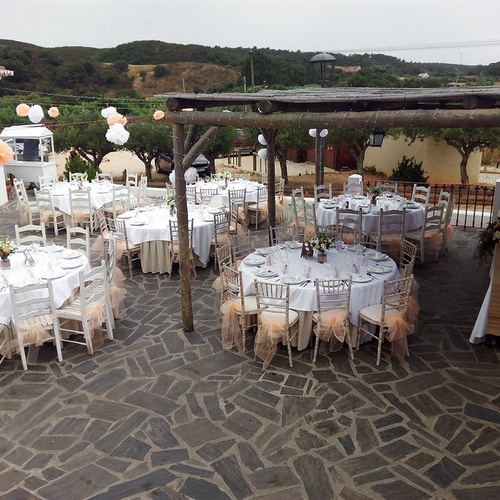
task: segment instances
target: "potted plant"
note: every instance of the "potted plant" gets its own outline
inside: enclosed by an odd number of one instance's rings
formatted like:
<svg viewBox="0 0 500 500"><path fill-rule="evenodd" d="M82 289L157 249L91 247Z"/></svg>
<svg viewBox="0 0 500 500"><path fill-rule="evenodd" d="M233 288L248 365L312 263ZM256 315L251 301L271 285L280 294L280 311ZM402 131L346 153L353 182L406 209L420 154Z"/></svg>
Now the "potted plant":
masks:
<svg viewBox="0 0 500 500"><path fill-rule="evenodd" d="M371 198L371 202L374 206L376 203L376 198L382 194L382 190L380 187L374 186L369 186L367 189L367 193Z"/></svg>

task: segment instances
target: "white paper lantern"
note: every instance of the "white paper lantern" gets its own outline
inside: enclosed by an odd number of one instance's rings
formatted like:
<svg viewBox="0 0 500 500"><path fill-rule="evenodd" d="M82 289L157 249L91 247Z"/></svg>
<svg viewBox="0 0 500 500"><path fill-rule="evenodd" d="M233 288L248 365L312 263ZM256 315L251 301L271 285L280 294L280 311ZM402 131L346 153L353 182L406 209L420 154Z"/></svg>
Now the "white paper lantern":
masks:
<svg viewBox="0 0 500 500"><path fill-rule="evenodd" d="M263 148L259 150L257 154L258 154L259 158L263 160L266 160L268 156L267 149L265 148Z"/></svg>
<svg viewBox="0 0 500 500"><path fill-rule="evenodd" d="M195 167L189 167L186 171L184 175L185 182L189 184L195 183L198 177L198 173Z"/></svg>
<svg viewBox="0 0 500 500"><path fill-rule="evenodd" d="M106 133L106 139L111 142L118 145L122 145L126 143L130 135L130 133L125 129L123 125L117 123L117 124L111 126Z"/></svg>
<svg viewBox="0 0 500 500"><path fill-rule="evenodd" d="M175 173L173 170L169 175L169 179L173 187L174 185L175 187Z"/></svg>
<svg viewBox="0 0 500 500"><path fill-rule="evenodd" d="M109 106L101 110L101 114L103 118L107 119L111 114L113 114L117 113L117 111L115 107Z"/></svg>
<svg viewBox="0 0 500 500"><path fill-rule="evenodd" d="M324 138L325 137L328 135L328 130L326 129L322 129L320 132L320 137Z"/></svg>
<svg viewBox="0 0 500 500"><path fill-rule="evenodd" d="M316 137L317 132L316 129L309 129L309 135L312 137Z"/></svg>
<svg viewBox="0 0 500 500"><path fill-rule="evenodd" d="M30 111L29 109L28 117L32 123L39 123L44 117L44 115L43 110L41 106L36 104L36 105L31 106Z"/></svg>
<svg viewBox="0 0 500 500"><path fill-rule="evenodd" d="M258 142L262 145L267 145L267 143L263 134L259 134L258 137Z"/></svg>

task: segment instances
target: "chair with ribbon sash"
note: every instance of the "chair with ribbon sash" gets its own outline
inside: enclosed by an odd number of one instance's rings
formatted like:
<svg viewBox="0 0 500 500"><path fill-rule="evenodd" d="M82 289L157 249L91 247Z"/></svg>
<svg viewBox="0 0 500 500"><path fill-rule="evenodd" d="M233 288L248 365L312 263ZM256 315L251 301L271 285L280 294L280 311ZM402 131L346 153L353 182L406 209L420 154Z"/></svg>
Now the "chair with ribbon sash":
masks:
<svg viewBox="0 0 500 500"><path fill-rule="evenodd" d="M217 268L217 249L223 245L229 242L230 236L230 223L229 214L226 212L221 212L213 214L214 220L214 236L211 243L210 256L214 258L214 270L218 269Z"/></svg>
<svg viewBox="0 0 500 500"><path fill-rule="evenodd" d="M357 210L343 209L336 207L336 239L344 241L346 244L353 245L360 243L363 238L362 228L363 216L362 207Z"/></svg>
<svg viewBox="0 0 500 500"><path fill-rule="evenodd" d="M330 200L332 197L332 184L330 183L326 185L314 185L314 209L313 213L314 217L314 225L317 232L320 228L318 224L316 214L319 204L323 200Z"/></svg>
<svg viewBox="0 0 500 500"><path fill-rule="evenodd" d="M20 353L21 358L24 370L28 369L27 359L25 350L25 346L34 345L38 347L45 342L50 341L55 343L57 351L58 361L62 361L62 353L60 339L54 326L54 309L50 301L51 291L51 283L49 279L49 282L44 284L32 284L22 287L15 287L9 284L9 289L13 312L11 319L13 333L16 339L16 345L12 346L12 350Z"/></svg>
<svg viewBox="0 0 500 500"><path fill-rule="evenodd" d="M88 228L82 228L77 226L71 228L70 226L66 227L67 241L67 249L74 249L78 250L84 254L85 254L90 263L91 257L90 236Z"/></svg>
<svg viewBox="0 0 500 500"><path fill-rule="evenodd" d="M243 259L247 256L254 252L255 248L252 241L251 234L253 234L249 231L245 233L235 234L231 234L230 237L233 265L237 270Z"/></svg>
<svg viewBox="0 0 500 500"><path fill-rule="evenodd" d="M313 358L313 362L316 362L320 340L330 345L329 350L333 352L335 345L340 345L340 349L344 341L348 343L350 359L354 359L350 332L349 309L351 289L351 279L347 280L337 279L316 279L315 284L316 292L317 310L313 315L313 321L315 322L314 331L316 337Z"/></svg>
<svg viewBox="0 0 500 500"><path fill-rule="evenodd" d="M85 189L81 190L69 190L71 217L71 227L79 226L88 227L92 235L95 227L94 212L91 201L91 195L89 190Z"/></svg>
<svg viewBox="0 0 500 500"><path fill-rule="evenodd" d="M54 207L51 192L47 189L41 189L34 192L38 205L40 219L46 226L53 225L54 233L56 237L60 229L65 229L65 214L58 209Z"/></svg>
<svg viewBox="0 0 500 500"><path fill-rule="evenodd" d="M315 225L314 206L309 204L305 199L303 187L292 190L291 196L294 218L294 230L301 240L308 237L316 232Z"/></svg>
<svg viewBox="0 0 500 500"><path fill-rule="evenodd" d="M126 291L124 285L125 277L122 271L116 265L118 240L116 235L110 235L106 256L106 263L107 277L109 289L109 298L107 305L112 320L126 317L126 309L124 303L124 299L126 295Z"/></svg>
<svg viewBox="0 0 500 500"><path fill-rule="evenodd" d="M359 313L357 339L356 345L358 350L360 345L361 337L365 334L378 340L376 362L377 367L380 364L381 352L383 342L386 338L391 344L391 351L393 355L405 357L409 355L407 340L407 335L413 333L414 327L408 320L407 315L408 302L413 275L407 277L390 281L385 281L382 302L363 308ZM372 328L368 327L373 324Z"/></svg>
<svg viewBox="0 0 500 500"><path fill-rule="evenodd" d="M277 350L277 344L280 342L286 343L288 352L289 366L293 367L291 344L292 339L298 334L298 324L299 316L298 312L289 306L290 285L277 283L265 282L254 280L255 292L257 305L258 321L258 329L255 341L254 350L256 356L263 360L263 370L268 367Z"/></svg>
<svg viewBox="0 0 500 500"><path fill-rule="evenodd" d="M268 220L268 196L267 187L260 184L257 188L256 202L249 202L247 206L248 224L254 224L257 231L259 224Z"/></svg>
<svg viewBox="0 0 500 500"><path fill-rule="evenodd" d="M40 214L37 201L29 199L26 189L22 180L14 178L13 183L14 189L16 196L20 213L20 223L23 225L29 224L33 224L35 220L40 218Z"/></svg>
<svg viewBox="0 0 500 500"><path fill-rule="evenodd" d="M101 261L100 266L93 268L87 274L80 270L79 277L79 291L76 295L74 300L58 308L55 307L54 297L51 293L51 303L55 315L54 328L56 335L62 342L85 345L89 354L93 354L95 349L101 346L103 342L102 326L105 325L108 340L113 340L113 322L107 306L107 297L109 293L109 288L105 261ZM75 322L81 324L81 329L76 327Z"/></svg>
<svg viewBox="0 0 500 500"><path fill-rule="evenodd" d="M130 277L133 277L133 266L134 262L140 262L141 254L141 250L140 245L135 245L130 242L128 238L125 220L108 218L108 224L111 234L115 235L117 239L116 258L119 259L126 259L129 269Z"/></svg>
<svg viewBox="0 0 500 500"><path fill-rule="evenodd" d="M453 214L454 206L455 202L453 197L451 197L444 211L443 224L442 238L443 240L440 254L445 255L448 250L450 244L453 236L453 226L451 221Z"/></svg>
<svg viewBox="0 0 500 500"><path fill-rule="evenodd" d="M180 263L179 230L177 220L169 219L170 239L169 243L170 259L170 269L167 271L170 279L172 273L173 263ZM188 257L190 263L191 271L194 277L197 277L194 261L194 256L192 248L193 226L193 219L190 219L188 223L188 250L189 254Z"/></svg>
<svg viewBox="0 0 500 500"><path fill-rule="evenodd" d="M30 224L22 226L15 225L15 232L17 245L28 245L36 243L45 247L47 243L45 226L42 222L40 225Z"/></svg>
<svg viewBox="0 0 500 500"><path fill-rule="evenodd" d="M106 256L107 246L109 242L110 232L106 218L102 207L101 207L95 211L95 219L100 232L99 236L97 237L92 245L92 250L99 252L102 256Z"/></svg>
<svg viewBox="0 0 500 500"><path fill-rule="evenodd" d="M386 210L380 209L378 229L377 233L371 233L370 238L376 247L376 251L388 253L395 261L399 260L399 253L405 237L406 212L406 208L402 210Z"/></svg>
<svg viewBox="0 0 500 500"><path fill-rule="evenodd" d="M222 323L221 327L222 339L222 345L224 349L230 349L235 346L241 352L246 352L246 332L251 326L256 326L257 306L256 296L250 295L244 295L243 290L241 272L236 270L231 267L223 265L221 275L223 277L225 292L222 297L221 306L221 313Z"/></svg>
<svg viewBox="0 0 500 500"><path fill-rule="evenodd" d="M426 262L438 260L442 244L443 206L435 205L437 206L426 206L423 225L420 229L406 233L406 238L417 244L418 249L417 256L421 264Z"/></svg>
<svg viewBox="0 0 500 500"><path fill-rule="evenodd" d="M408 240L405 239L403 242L400 254L399 265L399 271L402 278L409 276L413 274L413 269L418 249L416 245Z"/></svg>

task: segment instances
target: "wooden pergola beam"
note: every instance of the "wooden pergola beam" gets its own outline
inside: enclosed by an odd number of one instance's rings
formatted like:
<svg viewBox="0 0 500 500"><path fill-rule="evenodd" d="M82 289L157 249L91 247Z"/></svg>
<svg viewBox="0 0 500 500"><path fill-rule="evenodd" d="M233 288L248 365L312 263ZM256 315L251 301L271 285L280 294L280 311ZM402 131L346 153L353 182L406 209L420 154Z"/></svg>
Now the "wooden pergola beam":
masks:
<svg viewBox="0 0 500 500"><path fill-rule="evenodd" d="M209 126L209 125L232 126L239 128L246 127L253 127L263 129L282 129L286 128L317 129L371 129L375 127L390 128L406 127L429 128L463 128L500 127L500 109L489 109L457 110L443 110L437 109L381 111L357 112L311 113L280 113L265 115L254 112L214 112L210 111L166 112L165 119L168 123Z"/></svg>

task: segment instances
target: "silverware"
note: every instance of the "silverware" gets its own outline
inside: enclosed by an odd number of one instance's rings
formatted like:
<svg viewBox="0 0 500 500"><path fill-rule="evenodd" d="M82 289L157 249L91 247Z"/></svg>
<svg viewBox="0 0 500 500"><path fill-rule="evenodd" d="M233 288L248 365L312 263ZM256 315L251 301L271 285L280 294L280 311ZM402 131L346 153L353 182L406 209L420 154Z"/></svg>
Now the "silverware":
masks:
<svg viewBox="0 0 500 500"><path fill-rule="evenodd" d="M371 272L367 271L367 273L366 274L370 276L374 279L378 280L379 278L380 277L376 276Z"/></svg>
<svg viewBox="0 0 500 500"><path fill-rule="evenodd" d="M299 286L304 287L308 285L306 284L308 284L312 281L309 279L307 280Z"/></svg>

